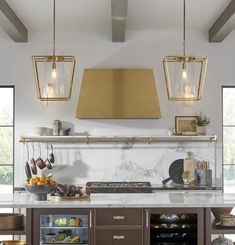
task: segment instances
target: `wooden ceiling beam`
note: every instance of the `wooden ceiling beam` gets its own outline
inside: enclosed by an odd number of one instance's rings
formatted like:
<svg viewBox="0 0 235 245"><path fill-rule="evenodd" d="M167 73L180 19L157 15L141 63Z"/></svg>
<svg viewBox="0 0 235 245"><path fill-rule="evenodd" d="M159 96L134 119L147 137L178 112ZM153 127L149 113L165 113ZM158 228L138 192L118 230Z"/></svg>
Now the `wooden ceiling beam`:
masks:
<svg viewBox="0 0 235 245"><path fill-rule="evenodd" d="M0 0L0 25L9 36L16 42L27 42L28 36L28 31L27 29L12 9L5 0Z"/></svg>
<svg viewBox="0 0 235 245"><path fill-rule="evenodd" d="M222 42L232 31L235 27L235 0L231 0L231 1L220 16L218 18L209 30L209 42Z"/></svg>
<svg viewBox="0 0 235 245"><path fill-rule="evenodd" d="M112 22L112 42L125 42L126 25L127 15L128 0L111 0L111 4Z"/></svg>

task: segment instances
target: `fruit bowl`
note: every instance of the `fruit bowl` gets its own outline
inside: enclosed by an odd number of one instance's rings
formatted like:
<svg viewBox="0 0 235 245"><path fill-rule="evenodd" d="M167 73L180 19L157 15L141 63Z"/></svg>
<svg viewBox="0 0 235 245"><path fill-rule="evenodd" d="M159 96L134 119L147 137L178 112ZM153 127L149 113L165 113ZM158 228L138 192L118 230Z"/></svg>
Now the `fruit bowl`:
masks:
<svg viewBox="0 0 235 245"><path fill-rule="evenodd" d="M29 192L33 194L35 194L35 200L39 201L43 201L47 200L47 194L54 192L56 189L57 185L33 185L25 184L25 189Z"/></svg>
<svg viewBox="0 0 235 245"><path fill-rule="evenodd" d="M57 186L57 182L54 179L53 180L51 175L47 175L43 174L40 176L38 176L30 178L26 180L25 189L29 192L33 194L35 194L35 199L38 201L43 201L47 200L47 194L51 193L55 191Z"/></svg>

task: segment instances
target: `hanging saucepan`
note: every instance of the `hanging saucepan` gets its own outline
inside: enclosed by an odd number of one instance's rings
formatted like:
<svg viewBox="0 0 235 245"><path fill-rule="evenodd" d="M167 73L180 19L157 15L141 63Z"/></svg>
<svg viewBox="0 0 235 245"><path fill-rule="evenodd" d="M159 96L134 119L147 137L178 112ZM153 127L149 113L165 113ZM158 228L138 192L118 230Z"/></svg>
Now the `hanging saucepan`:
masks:
<svg viewBox="0 0 235 245"><path fill-rule="evenodd" d="M30 161L30 166L31 170L34 175L37 175L37 169L34 156L34 146L32 142L32 148L33 156Z"/></svg>
<svg viewBox="0 0 235 245"><path fill-rule="evenodd" d="M48 169L52 169L52 166L49 158L48 157L48 145L46 145L47 155L47 157L45 161L45 164Z"/></svg>
<svg viewBox="0 0 235 245"><path fill-rule="evenodd" d="M29 179L33 176L32 175L29 164L29 149L27 143L26 145L27 149L26 147L27 151L27 160L25 166L25 172L28 179Z"/></svg>
<svg viewBox="0 0 235 245"><path fill-rule="evenodd" d="M184 169L183 164L184 166L184 160L182 159L178 159L171 163L171 164L169 168L169 178L166 179L161 182L164 184L165 184L169 181L172 180L174 183L179 184L183 184L182 174L183 174Z"/></svg>
<svg viewBox="0 0 235 245"><path fill-rule="evenodd" d="M51 152L49 158L50 162L53 163L54 163L55 159L54 160L53 147L54 146L50 145L51 147Z"/></svg>
<svg viewBox="0 0 235 245"><path fill-rule="evenodd" d="M36 160L35 163L36 161L37 166L41 169L45 168L46 166L46 165L42 158L41 157L41 146L39 142L38 146L39 150L39 156Z"/></svg>

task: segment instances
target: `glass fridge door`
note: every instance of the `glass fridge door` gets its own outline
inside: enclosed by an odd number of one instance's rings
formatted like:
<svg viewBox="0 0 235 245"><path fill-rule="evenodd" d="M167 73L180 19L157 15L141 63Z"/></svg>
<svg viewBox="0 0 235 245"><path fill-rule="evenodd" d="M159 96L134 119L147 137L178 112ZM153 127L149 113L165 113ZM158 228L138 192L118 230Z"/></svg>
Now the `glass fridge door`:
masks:
<svg viewBox="0 0 235 245"><path fill-rule="evenodd" d="M64 214L54 214L52 215L48 214L40 215L40 245L59 244L88 244L88 215L70 214L72 215Z"/></svg>

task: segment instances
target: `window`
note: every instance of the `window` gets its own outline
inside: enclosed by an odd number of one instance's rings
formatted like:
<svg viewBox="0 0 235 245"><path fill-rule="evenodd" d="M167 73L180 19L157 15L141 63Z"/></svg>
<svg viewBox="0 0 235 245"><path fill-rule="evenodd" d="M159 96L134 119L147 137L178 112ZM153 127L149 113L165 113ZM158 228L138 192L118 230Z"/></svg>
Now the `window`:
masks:
<svg viewBox="0 0 235 245"><path fill-rule="evenodd" d="M14 86L0 86L0 193L13 193L13 186L14 178L13 174L14 166L13 160L14 161Z"/></svg>
<svg viewBox="0 0 235 245"><path fill-rule="evenodd" d="M224 187L224 191L228 193L234 193L235 189L235 86L225 86L222 88L223 102L223 156L223 175Z"/></svg>
<svg viewBox="0 0 235 245"><path fill-rule="evenodd" d="M0 86L0 193L12 193L14 184L14 149L14 86ZM13 236L9 235L1 235L0 238L1 241L6 240L11 240ZM13 211L11 208L0 209L0 213L9 213Z"/></svg>

